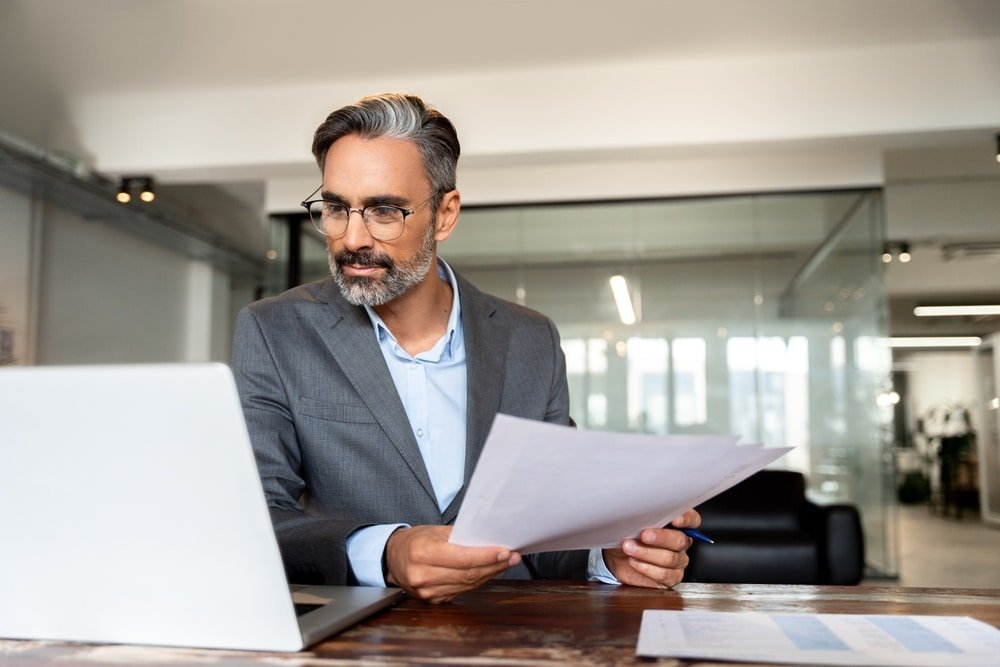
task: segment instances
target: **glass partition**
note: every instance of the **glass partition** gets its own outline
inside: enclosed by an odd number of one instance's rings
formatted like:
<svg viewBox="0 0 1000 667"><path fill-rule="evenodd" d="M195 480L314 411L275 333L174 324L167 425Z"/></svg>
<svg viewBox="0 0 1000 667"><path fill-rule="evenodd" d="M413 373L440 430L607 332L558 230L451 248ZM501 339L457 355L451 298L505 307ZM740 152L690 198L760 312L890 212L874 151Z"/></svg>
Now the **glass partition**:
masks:
<svg viewBox="0 0 1000 667"><path fill-rule="evenodd" d="M559 327L567 357L572 417L582 428L660 433L737 433L746 440L796 447L776 466L800 470L808 476L811 496L821 502L851 502L863 513L871 574L893 576L896 571L892 469L887 455L892 414L876 402L890 384L885 292L879 255L882 245L882 221L879 193L870 190L643 202L466 208L455 234L440 247L441 255L480 288L550 315ZM624 324L608 282L613 275L624 276L636 323Z"/></svg>

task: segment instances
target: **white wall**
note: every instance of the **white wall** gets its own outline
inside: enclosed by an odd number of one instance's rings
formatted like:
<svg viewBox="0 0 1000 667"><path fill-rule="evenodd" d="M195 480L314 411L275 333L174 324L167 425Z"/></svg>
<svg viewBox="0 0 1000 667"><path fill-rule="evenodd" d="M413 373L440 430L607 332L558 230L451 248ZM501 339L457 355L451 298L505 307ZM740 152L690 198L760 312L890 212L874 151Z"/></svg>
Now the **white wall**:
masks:
<svg viewBox="0 0 1000 667"><path fill-rule="evenodd" d="M186 329L184 341L184 360L193 362L204 361L228 361L230 356L232 331L230 278L227 274L204 262L191 260L188 265L187 275L188 281L186 319Z"/></svg>
<svg viewBox="0 0 1000 667"><path fill-rule="evenodd" d="M46 209L39 299L38 362L44 364L123 363L228 360L228 277L186 257L97 222L89 222L68 211L50 207Z"/></svg>
<svg viewBox="0 0 1000 667"><path fill-rule="evenodd" d="M32 200L25 195L0 187L0 329L5 329L13 338L13 359L0 358L0 363L30 363L32 358L34 333L31 329L32 253Z"/></svg>

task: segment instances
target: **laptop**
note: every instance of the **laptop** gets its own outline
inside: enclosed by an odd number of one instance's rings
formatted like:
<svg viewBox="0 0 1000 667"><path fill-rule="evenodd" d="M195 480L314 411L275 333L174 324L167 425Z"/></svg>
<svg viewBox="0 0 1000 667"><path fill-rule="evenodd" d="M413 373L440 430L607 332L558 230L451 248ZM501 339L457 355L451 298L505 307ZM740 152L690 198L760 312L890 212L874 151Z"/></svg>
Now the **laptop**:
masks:
<svg viewBox="0 0 1000 667"><path fill-rule="evenodd" d="M365 587L288 587L231 370L222 364L143 365L11 368L0 370L0 637L271 651L298 651L345 628L401 598L402 590Z"/></svg>

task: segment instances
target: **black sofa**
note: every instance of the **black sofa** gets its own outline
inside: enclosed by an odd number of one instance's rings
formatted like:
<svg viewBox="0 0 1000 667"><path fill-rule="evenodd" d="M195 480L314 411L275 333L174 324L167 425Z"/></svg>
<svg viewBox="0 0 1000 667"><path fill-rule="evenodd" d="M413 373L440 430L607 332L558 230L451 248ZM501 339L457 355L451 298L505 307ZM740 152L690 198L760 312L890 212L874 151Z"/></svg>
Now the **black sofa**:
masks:
<svg viewBox="0 0 1000 667"><path fill-rule="evenodd" d="M796 471L763 470L699 506L703 531L715 540L715 544L695 543L689 551L691 561L684 576L686 581L714 583L828 584L852 585L859 583L864 573L864 542L858 511L851 505L818 505L805 498L805 477Z"/></svg>

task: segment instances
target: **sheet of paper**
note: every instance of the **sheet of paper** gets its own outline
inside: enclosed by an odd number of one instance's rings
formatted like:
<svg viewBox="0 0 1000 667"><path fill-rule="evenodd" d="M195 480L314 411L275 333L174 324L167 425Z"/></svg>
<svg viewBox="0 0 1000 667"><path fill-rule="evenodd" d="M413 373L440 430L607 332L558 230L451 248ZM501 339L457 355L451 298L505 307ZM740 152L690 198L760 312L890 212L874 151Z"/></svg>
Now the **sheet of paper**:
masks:
<svg viewBox="0 0 1000 667"><path fill-rule="evenodd" d="M735 484L786 453L790 448L765 448L760 445L738 445L736 436L619 434L583 430L499 414L495 420L470 483L450 539L453 543L474 546L503 546L523 553L618 546L625 537L635 537L645 527L665 525L685 511Z"/></svg>
<svg viewBox="0 0 1000 667"><path fill-rule="evenodd" d="M1000 630L969 617L836 614L770 614L755 612L731 612L646 610L643 615L636 653L641 656L758 662L783 664L948 667L995 665L1000 654Z"/></svg>

